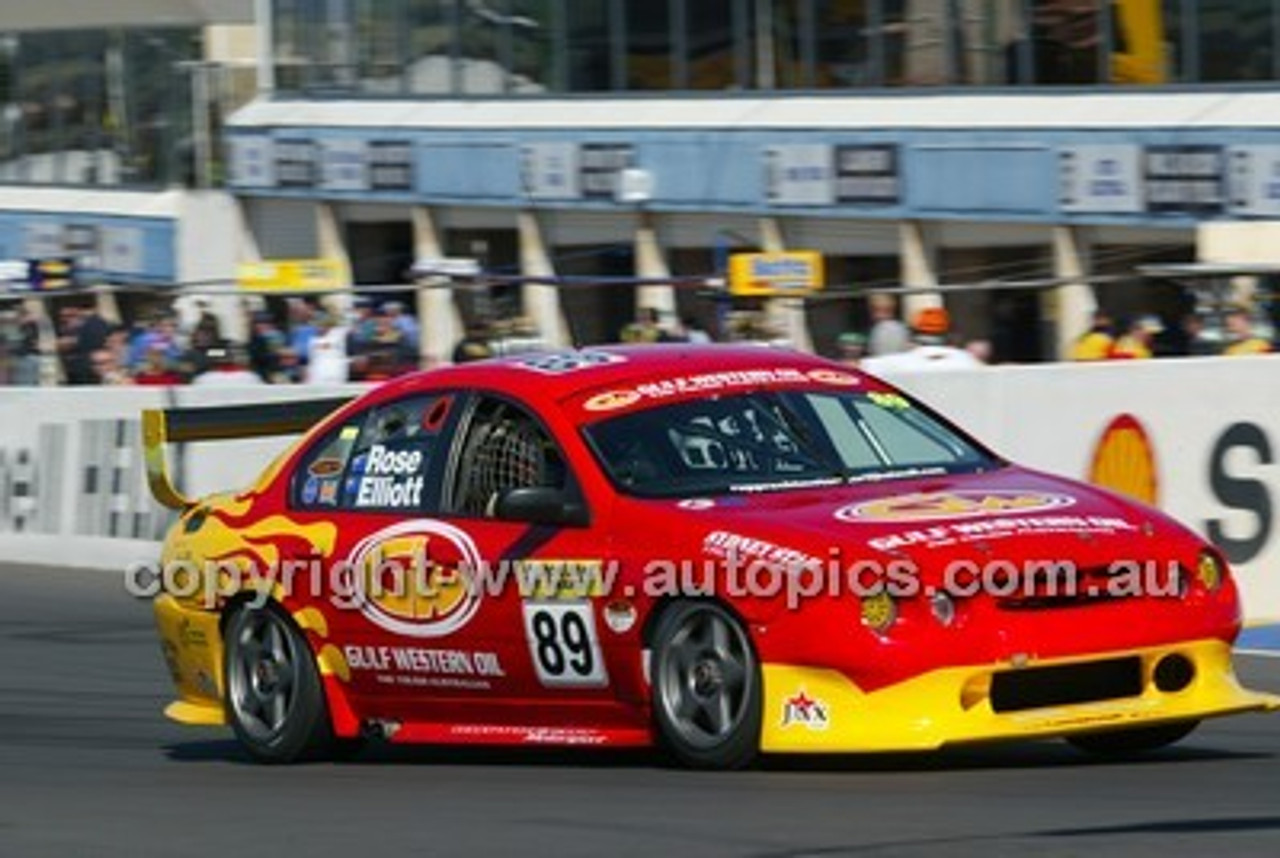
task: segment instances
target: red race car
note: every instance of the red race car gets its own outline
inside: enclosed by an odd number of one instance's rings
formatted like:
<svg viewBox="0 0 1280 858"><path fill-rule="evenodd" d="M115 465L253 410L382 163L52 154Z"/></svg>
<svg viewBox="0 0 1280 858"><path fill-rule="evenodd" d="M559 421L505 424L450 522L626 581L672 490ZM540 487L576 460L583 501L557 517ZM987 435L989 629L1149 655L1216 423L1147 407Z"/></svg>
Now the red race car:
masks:
<svg viewBox="0 0 1280 858"><path fill-rule="evenodd" d="M166 712L181 723L230 726L249 752L264 761L288 761L361 739L425 743L663 746L688 766L735 767L763 752L915 751L977 740L1060 737L1097 752L1133 752L1176 742L1205 717L1277 707L1278 699L1241 688L1230 663L1241 612L1232 573L1216 549L1159 512L1101 489L1009 464L908 395L870 376L811 356L760 347L637 346L516 357L420 373L385 384L354 400L145 413L149 479L159 500L182 511L164 544L154 613L179 697ZM169 482L164 444L302 431L306 433L246 491L188 500Z"/></svg>

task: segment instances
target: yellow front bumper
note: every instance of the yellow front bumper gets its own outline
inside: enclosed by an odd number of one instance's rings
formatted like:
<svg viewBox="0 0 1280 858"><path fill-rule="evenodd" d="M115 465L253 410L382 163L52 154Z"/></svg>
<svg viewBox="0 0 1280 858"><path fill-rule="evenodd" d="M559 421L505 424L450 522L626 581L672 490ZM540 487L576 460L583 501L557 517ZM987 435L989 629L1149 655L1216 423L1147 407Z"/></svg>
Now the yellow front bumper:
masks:
<svg viewBox="0 0 1280 858"><path fill-rule="evenodd" d="M154 601L153 609L165 659L179 697L165 709L166 716L180 723L191 725L218 726L227 724L223 703L222 641L218 614L186 606L167 594L160 594Z"/></svg>
<svg viewBox="0 0 1280 858"><path fill-rule="evenodd" d="M1138 696L1004 712L993 711L990 694L991 678L996 672L1016 669L1009 663L939 669L873 692L863 692L840 671L770 663L763 665L764 717L760 747L767 752L876 752L929 750L955 743L1064 736L1069 734L1161 722L1194 720L1248 711L1280 709L1280 697L1254 692L1239 686L1232 667L1230 646L1219 640L1203 640L1155 648L1095 654L1085 657L1031 662L1023 667L1038 668L1136 655L1142 659L1144 683ZM1155 661L1174 652L1189 658L1195 667L1195 677L1185 689L1168 693L1157 690L1151 678Z"/></svg>

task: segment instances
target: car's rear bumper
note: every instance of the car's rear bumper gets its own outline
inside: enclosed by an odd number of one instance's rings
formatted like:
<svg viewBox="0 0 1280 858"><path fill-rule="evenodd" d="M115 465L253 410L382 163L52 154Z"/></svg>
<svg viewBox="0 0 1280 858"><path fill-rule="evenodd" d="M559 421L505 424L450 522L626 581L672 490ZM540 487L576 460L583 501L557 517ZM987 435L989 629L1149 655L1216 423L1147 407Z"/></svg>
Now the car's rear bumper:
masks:
<svg viewBox="0 0 1280 858"><path fill-rule="evenodd" d="M218 614L184 605L171 595L161 594L154 599L153 608L163 653L179 698L166 707L165 714L173 720L190 725L222 725L226 723L223 701L223 676L222 659L223 647Z"/></svg>
<svg viewBox="0 0 1280 858"><path fill-rule="evenodd" d="M1240 712L1280 708L1280 697L1251 691L1240 686L1232 669L1230 645L1220 640L1212 639L1118 652L1097 653L1075 658L942 668L867 694L844 675L834 670L770 663L763 665L764 709L761 745L765 752L864 752L929 750L950 744L1004 739L1039 738L1164 722L1194 720ZM1160 690L1154 677L1156 665L1169 656L1182 656L1194 668L1190 681L1178 690ZM1132 689L1108 677L1108 665L1119 666L1121 674L1132 669ZM1071 685L1077 671L1085 688Z"/></svg>

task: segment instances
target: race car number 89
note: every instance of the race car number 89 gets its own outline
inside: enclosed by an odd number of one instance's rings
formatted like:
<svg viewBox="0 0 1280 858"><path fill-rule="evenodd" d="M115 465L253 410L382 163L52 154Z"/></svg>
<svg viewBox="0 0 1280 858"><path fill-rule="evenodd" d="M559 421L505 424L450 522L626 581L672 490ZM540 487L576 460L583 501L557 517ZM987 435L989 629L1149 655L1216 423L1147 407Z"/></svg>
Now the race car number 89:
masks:
<svg viewBox="0 0 1280 858"><path fill-rule="evenodd" d="M539 681L544 687L603 687L607 685L607 677L595 627L594 616L589 602L525 603L523 610L525 633Z"/></svg>

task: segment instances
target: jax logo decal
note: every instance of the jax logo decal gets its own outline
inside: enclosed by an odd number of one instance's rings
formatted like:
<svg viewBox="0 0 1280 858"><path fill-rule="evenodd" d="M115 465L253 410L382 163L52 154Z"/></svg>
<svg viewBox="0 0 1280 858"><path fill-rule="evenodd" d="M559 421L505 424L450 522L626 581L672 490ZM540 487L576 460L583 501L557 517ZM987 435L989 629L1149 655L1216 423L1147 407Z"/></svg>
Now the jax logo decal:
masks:
<svg viewBox="0 0 1280 858"><path fill-rule="evenodd" d="M361 540L349 555L348 570L353 597L362 614L373 623L390 632L417 638L443 637L460 629L472 619L480 605L482 595L473 578L482 567L479 551L468 534L449 524L427 518L393 524Z"/></svg>
<svg viewBox="0 0 1280 858"><path fill-rule="evenodd" d="M812 731L826 731L830 725L830 707L824 700L808 696L802 688L797 694L783 701L783 711L780 727L785 728L796 726L802 726Z"/></svg>
<svg viewBox="0 0 1280 858"><path fill-rule="evenodd" d="M835 518L847 522L897 522L980 517L1034 512L1073 506L1077 499L1064 494L1034 491L995 489L991 490L967 490L899 495L849 505L836 510Z"/></svg>

